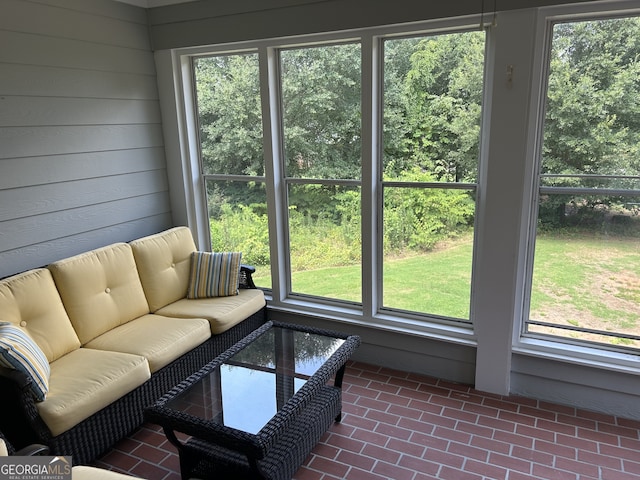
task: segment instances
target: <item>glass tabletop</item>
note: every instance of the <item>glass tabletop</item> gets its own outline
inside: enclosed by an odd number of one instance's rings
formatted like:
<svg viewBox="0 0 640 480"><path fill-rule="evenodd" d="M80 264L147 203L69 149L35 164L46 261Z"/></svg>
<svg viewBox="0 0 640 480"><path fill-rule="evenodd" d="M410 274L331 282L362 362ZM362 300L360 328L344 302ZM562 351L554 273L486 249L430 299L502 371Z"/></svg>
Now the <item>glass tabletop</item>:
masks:
<svg viewBox="0 0 640 480"><path fill-rule="evenodd" d="M346 340L339 338L275 326L270 328L245 347L167 403L166 407L252 434L258 433L263 427Z"/></svg>

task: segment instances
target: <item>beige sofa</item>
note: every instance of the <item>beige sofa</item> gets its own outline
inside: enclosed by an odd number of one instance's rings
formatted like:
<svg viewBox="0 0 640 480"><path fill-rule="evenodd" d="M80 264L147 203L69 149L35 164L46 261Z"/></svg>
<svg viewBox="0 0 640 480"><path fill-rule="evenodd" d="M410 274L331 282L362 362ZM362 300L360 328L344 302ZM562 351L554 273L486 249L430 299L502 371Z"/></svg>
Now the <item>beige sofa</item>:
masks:
<svg viewBox="0 0 640 480"><path fill-rule="evenodd" d="M263 291L252 287L251 268L243 267L240 287L235 295L187 299L191 270L192 254L197 250L190 231L187 227L178 227L127 243L117 243L55 262L46 267L31 270L0 281L0 348L15 336L14 354L22 347L29 360L26 370L7 363L8 350L0 367L0 406L3 412L0 428L17 447L33 443L46 444L54 455L73 455L74 464L89 463L142 423L144 407L266 321Z"/></svg>

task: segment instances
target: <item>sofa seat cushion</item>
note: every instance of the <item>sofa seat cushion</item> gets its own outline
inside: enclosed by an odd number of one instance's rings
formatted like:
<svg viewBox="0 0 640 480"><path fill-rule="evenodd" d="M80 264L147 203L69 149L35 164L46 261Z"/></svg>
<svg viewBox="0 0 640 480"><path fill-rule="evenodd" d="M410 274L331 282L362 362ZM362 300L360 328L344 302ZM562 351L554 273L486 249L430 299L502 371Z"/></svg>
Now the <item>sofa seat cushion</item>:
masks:
<svg viewBox="0 0 640 480"><path fill-rule="evenodd" d="M139 274L149 306L151 312L157 312L157 310L186 296L188 287L192 252L197 251L190 228L185 227L176 227L160 233L134 240L130 242Z"/></svg>
<svg viewBox="0 0 640 480"><path fill-rule="evenodd" d="M170 318L154 314L148 314L115 328L98 337L85 345L86 348L135 354L145 357L148 361L151 372L155 372L207 340L211 335L209 324L204 318Z"/></svg>
<svg viewBox="0 0 640 480"><path fill-rule="evenodd" d="M181 299L157 311L157 314L169 317L190 318L205 318L210 322L211 334L218 334L222 333L263 308L266 304L263 291L258 289L240 289L238 295L232 296L197 299Z"/></svg>
<svg viewBox="0 0 640 480"><path fill-rule="evenodd" d="M48 267L52 274L67 312L80 341L84 345L109 330L148 313L149 309L136 267L131 247L125 243L117 243L52 263Z"/></svg>
<svg viewBox="0 0 640 480"><path fill-rule="evenodd" d="M50 389L46 400L36 404L39 414L50 429L53 436L61 434L147 381L150 377L149 363L143 356L117 352L109 352L95 349L79 348L51 363Z"/></svg>
<svg viewBox="0 0 640 480"><path fill-rule="evenodd" d="M0 280L0 321L6 321L22 328L37 345L47 358L48 362L52 362L66 354L80 347L80 341L74 330L63 304L53 279L49 270L41 268L32 270Z"/></svg>

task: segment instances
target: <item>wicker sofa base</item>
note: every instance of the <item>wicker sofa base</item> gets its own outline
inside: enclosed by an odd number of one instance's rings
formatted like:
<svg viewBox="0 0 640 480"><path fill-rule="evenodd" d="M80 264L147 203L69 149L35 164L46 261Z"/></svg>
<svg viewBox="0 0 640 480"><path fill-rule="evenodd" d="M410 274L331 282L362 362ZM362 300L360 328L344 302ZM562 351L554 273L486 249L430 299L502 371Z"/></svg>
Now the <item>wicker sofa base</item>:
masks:
<svg viewBox="0 0 640 480"><path fill-rule="evenodd" d="M143 415L145 408L187 377L196 372L221 353L266 322L266 307L265 307L225 332L213 336L205 342L153 374L147 382L60 435L52 437L48 429L38 414L37 408L31 396L25 392L18 392L20 384L0 375L0 408L5 412L20 410L23 415L4 416L0 421L0 429L10 437L17 448L33 443L40 443L49 446L52 455L71 455L74 464L89 464L142 424L144 420Z"/></svg>
<svg viewBox="0 0 640 480"><path fill-rule="evenodd" d="M270 449L266 457L257 461L257 465L252 467L246 456L234 451L219 447L198 439L192 438L179 449L182 479L198 478L203 480L212 479L251 479L290 480L334 421L340 418L341 410L341 389L333 386L324 386L302 412L295 417Z"/></svg>

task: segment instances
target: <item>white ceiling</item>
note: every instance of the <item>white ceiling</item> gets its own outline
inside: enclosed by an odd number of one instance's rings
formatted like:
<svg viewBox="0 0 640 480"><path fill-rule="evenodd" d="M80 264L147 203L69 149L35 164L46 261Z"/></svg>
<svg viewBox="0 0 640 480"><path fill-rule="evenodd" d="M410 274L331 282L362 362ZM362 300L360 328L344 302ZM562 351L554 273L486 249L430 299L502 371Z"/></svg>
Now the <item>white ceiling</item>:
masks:
<svg viewBox="0 0 640 480"><path fill-rule="evenodd" d="M196 0L114 0L120 2L129 4L140 7L146 8L150 8L157 7L174 4L190 2Z"/></svg>

